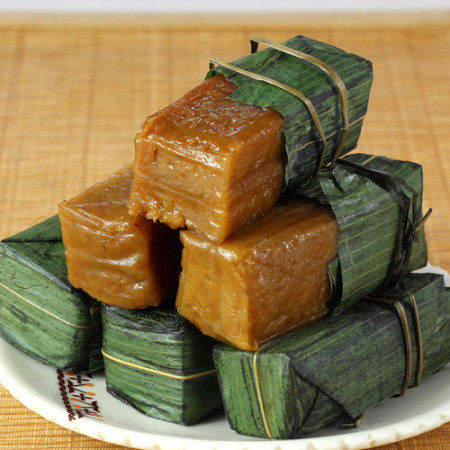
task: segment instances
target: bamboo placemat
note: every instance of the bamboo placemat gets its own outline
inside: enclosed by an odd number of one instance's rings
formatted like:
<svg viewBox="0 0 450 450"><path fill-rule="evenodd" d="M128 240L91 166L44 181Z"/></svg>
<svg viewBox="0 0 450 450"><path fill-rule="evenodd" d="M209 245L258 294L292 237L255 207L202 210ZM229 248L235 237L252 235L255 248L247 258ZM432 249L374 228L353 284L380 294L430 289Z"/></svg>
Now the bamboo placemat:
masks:
<svg viewBox="0 0 450 450"><path fill-rule="evenodd" d="M342 16L338 17L286 16L274 21L272 16L252 16L235 18L191 17L135 17L99 19L24 16L0 17L0 238L19 231L55 213L57 204L133 159L133 136L146 116L169 103L202 80L210 57L231 60L249 51L249 37L260 35L279 41L296 34L305 34L358 53L374 61L375 78L369 110L359 147L360 151L419 161L425 168L425 195L424 208L433 207L434 212L427 226L431 264L450 270L450 184L450 21L448 12L436 15L392 16ZM62 429L27 410L0 387L0 448L112 448L116 447ZM385 447L390 449L423 448L450 449L450 424L422 436Z"/></svg>

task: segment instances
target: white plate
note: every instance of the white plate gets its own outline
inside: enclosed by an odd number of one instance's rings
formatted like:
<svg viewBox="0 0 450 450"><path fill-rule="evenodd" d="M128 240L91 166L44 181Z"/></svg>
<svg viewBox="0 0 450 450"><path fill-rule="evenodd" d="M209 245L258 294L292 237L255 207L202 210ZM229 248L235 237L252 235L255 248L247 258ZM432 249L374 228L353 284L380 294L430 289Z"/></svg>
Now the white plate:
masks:
<svg viewBox="0 0 450 450"><path fill-rule="evenodd" d="M199 424L187 427L149 418L137 412L106 393L104 375L96 375L91 379L85 376L81 379L76 376L61 372L33 360L0 339L0 381L10 393L27 407L45 418L71 430L112 443L146 449L223 450L346 449L366 448L393 442L420 434L450 421L450 364L433 377L424 379L420 386L409 390L403 398L389 399L366 413L359 428L351 430L327 429L303 439L271 441L241 436L230 429L223 414L219 414ZM445 271L429 266L426 271L446 274L446 285L450 286L450 277Z"/></svg>

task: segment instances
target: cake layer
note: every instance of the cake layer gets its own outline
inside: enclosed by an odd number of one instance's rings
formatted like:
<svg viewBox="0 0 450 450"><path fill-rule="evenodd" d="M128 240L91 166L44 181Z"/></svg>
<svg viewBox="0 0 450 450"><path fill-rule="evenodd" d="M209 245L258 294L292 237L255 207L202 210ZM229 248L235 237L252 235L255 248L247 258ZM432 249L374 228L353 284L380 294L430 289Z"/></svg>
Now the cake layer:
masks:
<svg viewBox="0 0 450 450"><path fill-rule="evenodd" d="M103 302L131 309L157 305L172 296L176 291L180 266L180 245L178 232L162 224L147 220L143 217L133 217L128 214L127 203L133 180L133 166L129 165L114 174L104 182L98 183L72 199L64 202L59 207L69 278L72 285L83 290L93 297Z"/></svg>
<svg viewBox="0 0 450 450"><path fill-rule="evenodd" d="M147 119L135 141L135 178L129 204L131 214L142 214L153 220L159 220L174 228L187 227L215 242L221 242L238 227L253 220L261 214L271 208L278 198L283 182L284 155L283 150L283 118L273 109L256 107L228 99L227 96L235 90L234 84L226 81L222 75L205 81L176 102Z"/></svg>
<svg viewBox="0 0 450 450"><path fill-rule="evenodd" d="M247 350L256 350L263 342L297 327L307 324L324 316L329 311L326 304L330 293L327 266L336 257L338 227L332 212L315 201L299 198L277 206L255 222L244 227L228 238L221 244L212 243L190 231L181 231L181 237L183 245L182 272L177 299L177 306L179 313L197 326L202 332L219 340Z"/></svg>

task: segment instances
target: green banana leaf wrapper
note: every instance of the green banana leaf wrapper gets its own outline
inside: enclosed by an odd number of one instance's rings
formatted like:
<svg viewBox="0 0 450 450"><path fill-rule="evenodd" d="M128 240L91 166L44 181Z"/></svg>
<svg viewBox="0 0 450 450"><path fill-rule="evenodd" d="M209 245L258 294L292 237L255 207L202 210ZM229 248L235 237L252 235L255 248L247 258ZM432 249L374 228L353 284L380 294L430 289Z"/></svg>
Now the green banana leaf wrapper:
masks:
<svg viewBox="0 0 450 450"><path fill-rule="evenodd" d="M323 170L304 187L303 195L317 200L331 207L337 219L339 228L338 243L338 256L329 266L330 280L333 292L329 302L330 309L337 313L344 310L361 298L388 282L402 267L408 272L424 267L427 262L427 247L423 226L418 230L413 240L409 259L405 254L398 254L397 242L404 240L400 228L402 217L403 202L399 195L399 188L407 200L411 200L412 194L405 188L392 183L386 176L391 176L405 183L418 193L416 202L405 206L406 216L406 231L411 231L422 218L423 173L420 165L412 162L396 160L384 157L361 154L351 154L342 159L385 174L385 176L375 178L365 172L338 163Z"/></svg>
<svg viewBox="0 0 450 450"><path fill-rule="evenodd" d="M282 439L300 437L333 424L337 425L355 421L368 409L401 392L405 377L405 346L401 322L393 306L372 302L360 301L340 315L333 315L309 326L286 335L268 344L257 353L243 351L220 343L213 352L228 421L233 429L244 435ZM423 376L431 375L444 366L450 359L450 291L445 289L443 275L424 273L409 275L404 281L404 289L414 295L419 313L423 347ZM412 372L410 386L415 384L417 373L417 333L414 323L408 294L397 297L405 307L412 346Z"/></svg>
<svg viewBox="0 0 450 450"><path fill-rule="evenodd" d="M73 288L69 282L66 268L65 251L61 235L61 228L58 216L53 217L1 242L0 255L0 337L35 359L58 369L91 372L101 369L103 365L101 354L101 309L99 303L80 290Z"/></svg>
<svg viewBox="0 0 450 450"><path fill-rule="evenodd" d="M107 388L108 392L148 416L180 424L192 424L223 405L212 358L214 341L200 332L177 313L174 304L170 303L142 310L127 310L119 307L103 305L103 350Z"/></svg>
<svg viewBox="0 0 450 450"><path fill-rule="evenodd" d="M322 141L309 111L304 102L294 95L280 88L262 81L258 81L227 68L218 66L213 69L207 74L207 78L219 73L239 87L229 97L248 104L264 107L272 107L282 114L285 120L285 130L287 162L285 170L286 191L296 193L313 176L318 168L322 152ZM318 114L327 142L324 154L323 166L332 161L343 127L342 111L338 88L330 76L312 63L271 48L268 48L232 61L233 65L246 70L275 80L302 92L313 104ZM282 43L287 46L318 58L337 72L344 84L347 92L349 130L341 155L347 153L356 147L361 131L364 116L366 115L373 74L371 62L357 55L349 53L331 45L303 36L296 36Z"/></svg>

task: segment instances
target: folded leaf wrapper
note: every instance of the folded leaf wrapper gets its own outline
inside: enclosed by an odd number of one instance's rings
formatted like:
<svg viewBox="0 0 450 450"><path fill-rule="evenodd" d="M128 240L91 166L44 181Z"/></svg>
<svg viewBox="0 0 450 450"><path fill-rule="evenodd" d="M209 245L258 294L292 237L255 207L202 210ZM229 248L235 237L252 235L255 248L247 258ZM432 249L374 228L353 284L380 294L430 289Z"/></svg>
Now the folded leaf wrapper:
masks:
<svg viewBox="0 0 450 450"><path fill-rule="evenodd" d="M103 350L107 388L108 392L148 416L182 424L191 424L220 407L222 403L217 378L212 359L213 340L201 334L194 326L178 315L173 305L165 304L155 308L149 308L142 310L129 310L112 306L103 305L103 325L104 329Z"/></svg>
<svg viewBox="0 0 450 450"><path fill-rule="evenodd" d="M68 281L60 223L57 215L16 235L2 241L0 256L0 336L8 342L39 361L57 368L92 372L103 367L101 352L101 315L100 304L83 292L72 287Z"/></svg>
<svg viewBox="0 0 450 450"><path fill-rule="evenodd" d="M405 377L405 345L401 322L394 308L385 304L361 301L339 315L333 315L321 321L282 337L268 344L256 353L242 351L220 343L215 349L214 357L227 415L231 427L241 434L284 439L302 436L337 422L345 423L354 421L368 409L401 392ZM423 273L409 275L404 281L404 289L414 295L419 313L423 353L423 376L430 375L444 366L450 359L450 291L445 289L443 275ZM409 295L405 293L397 298L405 306L412 346L412 374L410 386L416 382L417 352L417 334L410 307Z"/></svg>
<svg viewBox="0 0 450 450"><path fill-rule="evenodd" d="M207 78L219 72L239 87L229 97L247 104L264 107L272 107L284 116L285 122L286 151L288 159L285 171L285 178L287 190L295 193L318 170L322 152L322 140L310 112L304 102L294 95L279 87L255 79L219 65L209 72ZM232 63L235 67L269 78L301 92L309 99L316 110L326 139L326 145L323 156L322 167L332 161L339 144L343 127L342 107L337 85L327 73L308 61L273 48L268 48L238 59ZM345 86L347 95L349 128L341 154L345 154L356 147L360 134L364 117L366 113L373 76L372 65L369 61L357 55L349 53L328 44L302 36L297 36L282 43L286 46L317 58L336 71Z"/></svg>
<svg viewBox="0 0 450 450"><path fill-rule="evenodd" d="M316 199L323 204L331 206L339 225L338 246L338 256L329 266L330 279L334 293L330 301L330 308L337 312L343 310L388 281L397 269L404 264L409 272L425 266L427 262L427 247L423 226L418 230L413 242L410 259L400 258L393 268L393 263L399 255L397 245L399 239L403 240L401 229L403 203L397 190L398 186L390 181L389 177L395 177L418 193L415 205L412 201L405 208L407 215L406 231L416 232L414 220L419 221L422 217L422 203L423 181L422 167L416 163L362 154L354 154L345 156L342 161L359 164L366 168L377 170L386 175L380 178L376 178L367 173L338 163L323 170L304 187L303 195ZM410 192L402 187L402 191L410 201L412 197ZM418 217L414 218L414 208Z"/></svg>

